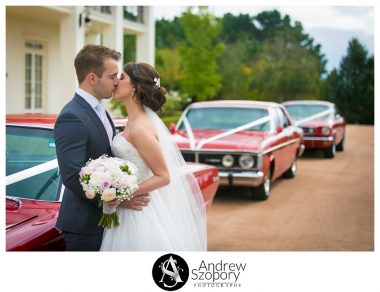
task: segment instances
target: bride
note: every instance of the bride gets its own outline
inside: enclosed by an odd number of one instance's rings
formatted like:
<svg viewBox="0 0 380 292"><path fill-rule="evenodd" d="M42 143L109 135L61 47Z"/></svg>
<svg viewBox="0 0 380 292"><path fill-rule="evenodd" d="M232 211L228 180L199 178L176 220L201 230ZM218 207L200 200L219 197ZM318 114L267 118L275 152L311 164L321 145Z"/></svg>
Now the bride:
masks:
<svg viewBox="0 0 380 292"><path fill-rule="evenodd" d="M116 208L121 222L118 227L104 230L101 251L207 251L207 235L205 206L200 188L193 174L187 170L186 164L175 143L171 141L170 134L166 127L157 115L165 101L166 90L160 86L160 81L158 73L151 65L143 63L129 63L124 66L115 95L115 99L124 102L128 115L128 121L124 131L114 138L112 146L112 153L116 156L133 162L139 168L139 188L132 196L139 196L149 193L150 204L141 212L123 208Z"/></svg>

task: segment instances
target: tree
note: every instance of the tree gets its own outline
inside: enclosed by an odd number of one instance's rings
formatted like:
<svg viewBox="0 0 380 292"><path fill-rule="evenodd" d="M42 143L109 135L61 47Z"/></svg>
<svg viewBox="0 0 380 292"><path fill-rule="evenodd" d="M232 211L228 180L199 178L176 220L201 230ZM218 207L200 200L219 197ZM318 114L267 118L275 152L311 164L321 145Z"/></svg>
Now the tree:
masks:
<svg viewBox="0 0 380 292"><path fill-rule="evenodd" d="M258 28L256 36L258 39L263 40L273 38L280 30L291 27L290 17L286 14L283 18L278 10L271 11L265 11L260 13L253 18L254 24Z"/></svg>
<svg viewBox="0 0 380 292"><path fill-rule="evenodd" d="M342 58L339 70L334 70L329 74L324 87L324 91L330 101L335 102L349 122L354 123L359 123L374 124L374 56L368 57L368 53L364 46L355 37L348 43L347 55Z"/></svg>
<svg viewBox="0 0 380 292"><path fill-rule="evenodd" d="M220 76L217 72L217 61L223 50L223 44L217 41L221 28L220 22L208 12L207 7L200 7L198 14L192 14L192 7L182 14L179 20L184 33L185 39L180 46L181 65L183 77L180 83L181 91L187 93L196 100L206 100L215 97L221 85L221 80Z"/></svg>
<svg viewBox="0 0 380 292"><path fill-rule="evenodd" d="M180 41L184 40L184 33L180 24L180 21L178 17L175 17L172 21L163 19L156 21L156 48L177 48Z"/></svg>
<svg viewBox="0 0 380 292"><path fill-rule="evenodd" d="M219 64L219 69L221 76L222 80L222 86L219 95L220 99L248 99L252 98L251 86L250 85L253 79L252 74L252 68L246 64L250 63L249 62L248 49L245 43L241 42L236 43L227 45L224 53Z"/></svg>
<svg viewBox="0 0 380 292"><path fill-rule="evenodd" d="M156 67L161 76L162 82L165 86L167 90L179 90L179 83L181 79L181 75L180 66L181 61L178 49L163 48L161 49L156 49Z"/></svg>
<svg viewBox="0 0 380 292"><path fill-rule="evenodd" d="M252 19L257 27L256 34L257 38L262 42L273 40L281 36L285 39L285 42L290 42L298 44L318 59L320 76L326 72L325 66L327 62L324 55L320 52L321 46L320 44L314 44L314 39L303 31L303 27L301 22L295 21L294 25L291 24L291 19L289 15L282 17L279 11L275 10L271 11L265 11L260 13Z"/></svg>
<svg viewBox="0 0 380 292"><path fill-rule="evenodd" d="M240 14L237 16L232 15L231 13L227 13L221 18L222 26L222 32L220 38L223 42L228 43L232 43L241 42L247 40L254 39L256 34L257 34L257 30L253 22L253 17L247 14Z"/></svg>
<svg viewBox="0 0 380 292"><path fill-rule="evenodd" d="M297 31L290 27L281 30L262 42L260 53L256 55L254 65L252 66L253 78L252 86L253 98L261 100L269 100L279 102L291 99L314 99L319 96L321 68L320 59L312 52L299 43Z"/></svg>

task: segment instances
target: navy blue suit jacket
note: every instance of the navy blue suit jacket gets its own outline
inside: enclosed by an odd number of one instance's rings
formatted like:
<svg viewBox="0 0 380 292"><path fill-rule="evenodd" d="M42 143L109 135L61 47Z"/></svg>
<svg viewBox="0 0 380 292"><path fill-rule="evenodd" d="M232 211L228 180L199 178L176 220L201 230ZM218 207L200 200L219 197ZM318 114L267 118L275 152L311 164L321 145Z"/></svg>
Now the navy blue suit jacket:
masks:
<svg viewBox="0 0 380 292"><path fill-rule="evenodd" d="M79 95L75 94L74 98L68 103L64 107L58 117L54 129L54 136L59 167L63 184L66 186L56 225L59 230L78 234L91 235L101 234L104 229L97 226L98 222L101 217L102 211L97 205L97 201L87 199L80 183L79 178L79 172L89 159L96 159L104 154L112 155L110 144L106 131L101 121L98 116L89 104ZM107 112L107 116L113 128L113 137L115 134L115 128L111 118Z"/></svg>

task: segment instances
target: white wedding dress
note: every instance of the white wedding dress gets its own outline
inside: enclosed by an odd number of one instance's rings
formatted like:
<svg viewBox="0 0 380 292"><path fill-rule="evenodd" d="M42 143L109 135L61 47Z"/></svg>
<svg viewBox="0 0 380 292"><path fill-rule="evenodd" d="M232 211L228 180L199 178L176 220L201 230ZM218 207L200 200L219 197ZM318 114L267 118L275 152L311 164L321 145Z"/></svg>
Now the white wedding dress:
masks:
<svg viewBox="0 0 380 292"><path fill-rule="evenodd" d="M170 135L165 126L156 114L149 109L145 108L148 117L153 124L158 135L159 141L170 173L171 181L169 185L149 193L150 203L140 211L122 208L117 208L120 223L119 227L104 230L101 251L207 251L207 234L205 206L201 192L193 174L189 172L177 147L170 139ZM139 171L139 183L149 178L152 173L134 146L120 134L113 139L112 151L115 156L131 161L136 165Z"/></svg>

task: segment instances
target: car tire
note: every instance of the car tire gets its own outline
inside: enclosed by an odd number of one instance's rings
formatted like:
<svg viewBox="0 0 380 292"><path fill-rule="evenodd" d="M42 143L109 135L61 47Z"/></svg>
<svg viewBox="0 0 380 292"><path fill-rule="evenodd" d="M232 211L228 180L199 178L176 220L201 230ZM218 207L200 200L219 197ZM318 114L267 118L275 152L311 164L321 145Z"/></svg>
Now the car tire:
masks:
<svg viewBox="0 0 380 292"><path fill-rule="evenodd" d="M256 187L253 187L252 190L252 198L255 200L263 201L268 199L270 195L271 187L271 173L269 172L267 177L265 179L264 183Z"/></svg>
<svg viewBox="0 0 380 292"><path fill-rule="evenodd" d="M293 161L291 166L283 173L283 177L286 178L294 178L296 176L297 166L297 161L295 158L294 161Z"/></svg>
<svg viewBox="0 0 380 292"><path fill-rule="evenodd" d="M342 141L336 146L336 150L342 152L344 151L345 137L343 137Z"/></svg>
<svg viewBox="0 0 380 292"><path fill-rule="evenodd" d="M333 145L329 147L324 150L324 157L327 158L334 158L336 153L336 148L335 139Z"/></svg>

